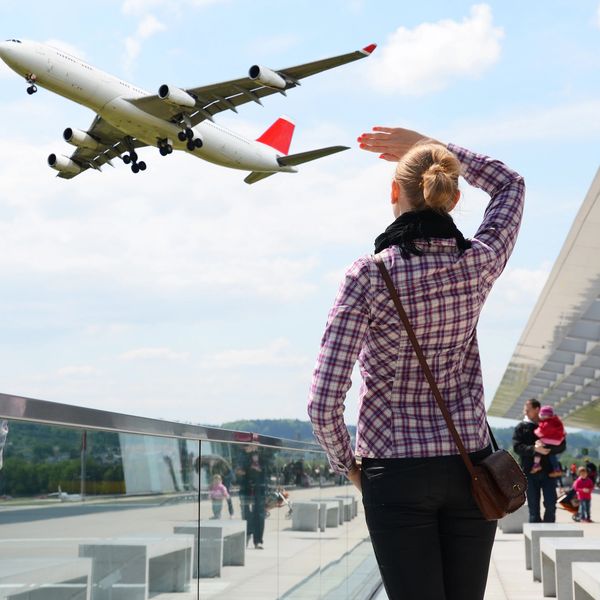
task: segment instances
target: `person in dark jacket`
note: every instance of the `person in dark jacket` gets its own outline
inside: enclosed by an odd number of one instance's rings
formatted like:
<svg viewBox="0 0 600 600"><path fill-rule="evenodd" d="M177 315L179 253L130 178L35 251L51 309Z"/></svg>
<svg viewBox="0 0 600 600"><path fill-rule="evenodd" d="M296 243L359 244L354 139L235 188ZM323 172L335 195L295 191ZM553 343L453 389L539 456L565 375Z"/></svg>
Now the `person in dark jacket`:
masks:
<svg viewBox="0 0 600 600"><path fill-rule="evenodd" d="M517 425L513 434L513 449L519 455L522 468L527 477L528 484L527 495L527 502L529 510L529 522L536 523L543 522L548 523L555 522L555 517L557 497L555 480L548 475L553 471L547 455L562 453L566 448L566 440L557 446L547 447L536 436L534 431L538 427L540 407L540 402L534 399L529 399L524 406L524 420ZM540 463L541 471L531 474L535 453L542 455ZM544 514L542 520L540 508L540 501L543 496Z"/></svg>

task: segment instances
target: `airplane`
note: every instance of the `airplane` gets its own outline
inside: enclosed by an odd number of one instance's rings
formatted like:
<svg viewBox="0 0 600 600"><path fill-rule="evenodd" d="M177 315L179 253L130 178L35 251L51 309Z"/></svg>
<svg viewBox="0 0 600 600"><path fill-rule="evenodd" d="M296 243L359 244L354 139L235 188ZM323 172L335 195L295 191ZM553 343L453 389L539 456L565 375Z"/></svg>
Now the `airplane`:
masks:
<svg viewBox="0 0 600 600"><path fill-rule="evenodd" d="M280 172L296 172L299 165L349 148L345 146L334 146L288 155L295 124L282 116L256 140L250 140L215 123L214 115L226 110L237 112L237 107L248 102L262 103L261 98L278 93L285 95L287 91L300 85L301 79L369 56L377 46L372 44L357 51L288 68L273 70L260 65L251 65L247 77L199 87L183 89L166 83L159 86L157 94L153 94L96 68L60 49L32 41L11 39L0 43L0 58L28 83L27 94L33 95L40 86L89 108L96 113L93 123L85 132L68 126L63 133L64 140L77 147L70 157L50 153L47 164L57 171L60 178L70 179L89 169L100 170L105 163L113 166L112 160L119 157L135 173L146 170L147 164L138 157L136 149L154 145L164 157L176 150L184 151L218 165L251 172L243 181L250 184Z"/></svg>
<svg viewBox="0 0 600 600"><path fill-rule="evenodd" d="M76 502L84 500L80 494L71 494L62 491L60 484L57 492L47 494L48 498L52 497L56 497L62 502Z"/></svg>

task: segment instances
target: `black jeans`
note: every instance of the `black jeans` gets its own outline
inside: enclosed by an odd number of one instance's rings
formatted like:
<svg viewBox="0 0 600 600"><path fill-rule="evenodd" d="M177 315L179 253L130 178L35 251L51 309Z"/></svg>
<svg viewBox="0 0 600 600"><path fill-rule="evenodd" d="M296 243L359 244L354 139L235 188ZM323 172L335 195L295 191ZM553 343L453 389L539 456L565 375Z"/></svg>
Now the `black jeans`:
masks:
<svg viewBox="0 0 600 600"><path fill-rule="evenodd" d="M470 477L459 455L427 458L375 459L363 458L362 463L362 479L363 501L367 523L380 571L389 600L482 600L484 596L491 552L496 528L496 521L485 521L470 493ZM492 450L486 449L470 455L475 463L489 454Z"/></svg>
<svg viewBox="0 0 600 600"><path fill-rule="evenodd" d="M529 510L529 523L541 523L539 522L551 523L555 522L555 517L557 497L556 486L556 480L543 472L533 474L527 473L527 502ZM543 519L541 518L540 501L543 495L544 513Z"/></svg>

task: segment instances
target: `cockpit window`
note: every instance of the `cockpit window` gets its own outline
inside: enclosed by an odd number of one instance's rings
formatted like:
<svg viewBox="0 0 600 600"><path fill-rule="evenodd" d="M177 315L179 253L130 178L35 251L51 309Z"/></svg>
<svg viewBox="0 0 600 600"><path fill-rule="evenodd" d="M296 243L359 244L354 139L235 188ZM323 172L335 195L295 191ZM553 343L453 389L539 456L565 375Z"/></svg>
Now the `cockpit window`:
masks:
<svg viewBox="0 0 600 600"><path fill-rule="evenodd" d="M16 39L10 39L5 41L9 42L22 43L20 40Z"/></svg>

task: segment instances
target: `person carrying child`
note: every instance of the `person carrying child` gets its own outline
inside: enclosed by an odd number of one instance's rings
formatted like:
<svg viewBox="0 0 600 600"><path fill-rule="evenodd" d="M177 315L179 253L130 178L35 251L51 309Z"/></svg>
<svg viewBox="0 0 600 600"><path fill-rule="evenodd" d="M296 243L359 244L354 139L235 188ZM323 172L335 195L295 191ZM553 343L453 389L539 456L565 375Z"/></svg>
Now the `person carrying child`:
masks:
<svg viewBox="0 0 600 600"><path fill-rule="evenodd" d="M560 446L564 441L566 436L563 424L559 417L554 414L553 406L548 405L540 407L538 427L534 431L535 435L546 447L551 446ZM551 467L548 476L553 478L562 477L562 469L559 462L557 454L549 454L547 457ZM541 461L542 455L536 452L534 456L534 462L530 472L533 474L542 471Z"/></svg>
<svg viewBox="0 0 600 600"><path fill-rule="evenodd" d="M222 511L223 503L223 499L229 499L229 494L224 484L220 475L214 475L213 477L211 486L209 492L209 496L212 501L212 508L213 514L212 519L220 519Z"/></svg>
<svg viewBox="0 0 600 600"><path fill-rule="evenodd" d="M573 489L576 491L579 502L579 517L581 522L591 523L591 500L593 487L594 485L585 466L581 466L578 470L578 474L579 476L573 485Z"/></svg>

